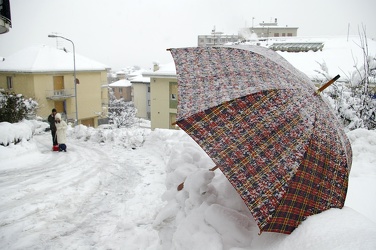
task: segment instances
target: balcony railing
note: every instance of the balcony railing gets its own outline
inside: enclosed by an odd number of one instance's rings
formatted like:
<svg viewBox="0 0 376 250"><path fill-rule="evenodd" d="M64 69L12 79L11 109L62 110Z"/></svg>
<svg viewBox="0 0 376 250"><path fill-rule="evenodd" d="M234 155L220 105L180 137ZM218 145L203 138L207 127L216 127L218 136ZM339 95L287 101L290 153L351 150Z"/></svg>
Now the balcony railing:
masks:
<svg viewBox="0 0 376 250"><path fill-rule="evenodd" d="M46 98L52 100L64 100L75 96L74 93L74 89L61 89L59 90L47 90L46 93Z"/></svg>

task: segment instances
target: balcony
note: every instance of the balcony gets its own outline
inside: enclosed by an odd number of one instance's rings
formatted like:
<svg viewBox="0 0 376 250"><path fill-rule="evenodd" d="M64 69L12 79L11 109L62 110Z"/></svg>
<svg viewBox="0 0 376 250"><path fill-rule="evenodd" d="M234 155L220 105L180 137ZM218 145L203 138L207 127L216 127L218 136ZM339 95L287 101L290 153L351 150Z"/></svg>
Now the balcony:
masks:
<svg viewBox="0 0 376 250"><path fill-rule="evenodd" d="M50 90L46 91L46 98L50 100L58 101L61 100L65 100L67 99L75 96L74 93L74 89L62 89L58 90Z"/></svg>

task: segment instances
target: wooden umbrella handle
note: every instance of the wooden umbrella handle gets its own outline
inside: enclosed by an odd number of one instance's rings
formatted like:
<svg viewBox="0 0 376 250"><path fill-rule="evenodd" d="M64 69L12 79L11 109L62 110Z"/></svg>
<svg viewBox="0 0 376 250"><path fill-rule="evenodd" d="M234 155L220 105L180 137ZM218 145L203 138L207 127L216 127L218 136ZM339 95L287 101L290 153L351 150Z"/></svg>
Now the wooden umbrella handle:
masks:
<svg viewBox="0 0 376 250"><path fill-rule="evenodd" d="M332 79L325 84L316 91L317 94L319 94L325 89L333 83L340 78L340 75L338 75Z"/></svg>
<svg viewBox="0 0 376 250"><path fill-rule="evenodd" d="M182 183L178 185L177 190L180 191L184 188L184 182L182 182ZM208 170L210 171L214 171L219 167L217 166L214 167Z"/></svg>

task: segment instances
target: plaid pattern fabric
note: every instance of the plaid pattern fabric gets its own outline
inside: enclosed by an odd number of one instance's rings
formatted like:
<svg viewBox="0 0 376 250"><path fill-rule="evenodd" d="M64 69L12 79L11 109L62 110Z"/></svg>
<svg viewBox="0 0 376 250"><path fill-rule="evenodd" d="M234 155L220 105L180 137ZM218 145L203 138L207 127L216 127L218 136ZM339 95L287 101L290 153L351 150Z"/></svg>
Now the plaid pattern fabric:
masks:
<svg viewBox="0 0 376 250"><path fill-rule="evenodd" d="M175 52L175 62L181 62L177 68L180 95L184 100L179 99L180 111L187 109L180 117L177 124L191 136L208 154L218 166L240 195L251 212L261 231L281 232L289 234L308 216L333 207L340 207L344 205L351 162L351 150L349 141L326 103L309 87L303 87L297 80L302 80L302 76L293 77L289 66L273 65L278 68L279 77L273 77L270 82L260 83L261 78L256 82L242 84L251 93L227 101L228 96L223 100L220 89L213 92L213 86L206 86L209 95L217 92L217 101L193 99L195 85L192 79L196 79L201 86L215 84L209 81L200 84L201 78L195 78L197 72L181 72L186 64L187 51L183 49L183 53ZM248 67L260 67L261 60L260 55L251 52L252 56L257 56L256 66L248 61ZM235 53L235 56L240 54L243 61L247 51ZM269 68L269 73L261 76L272 75L274 68ZM289 87L284 86L287 81L294 81ZM210 61L209 63L215 68L220 67ZM235 90L232 95L240 95ZM279 84L285 88L276 88ZM272 56L268 54L267 61ZM197 55L187 56L191 58ZM190 98L192 103L188 105ZM245 72L241 69L240 74Z"/></svg>
<svg viewBox="0 0 376 250"><path fill-rule="evenodd" d="M318 113L317 121L309 144L302 163L289 185L288 191L282 199L278 208L262 231L290 233L308 216L322 212L330 208L341 208L344 206L348 183L348 176L350 169L352 158L350 144L343 133L337 134L332 125L323 114Z"/></svg>

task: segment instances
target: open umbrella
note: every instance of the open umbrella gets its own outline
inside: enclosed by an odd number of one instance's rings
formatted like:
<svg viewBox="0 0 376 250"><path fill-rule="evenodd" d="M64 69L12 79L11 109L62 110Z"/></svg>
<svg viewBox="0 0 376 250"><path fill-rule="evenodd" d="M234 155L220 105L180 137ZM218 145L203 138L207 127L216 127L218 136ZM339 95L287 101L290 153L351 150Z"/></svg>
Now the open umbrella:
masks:
<svg viewBox="0 0 376 250"><path fill-rule="evenodd" d="M307 216L319 213L330 208L342 208L346 197L349 173L352 160L351 146L342 128L328 104L322 98L310 80L274 51L258 46L222 46L220 47L201 47L169 49L175 61L178 83L178 103L177 124L198 143L213 160L242 198L262 231L276 232L290 234Z"/></svg>

